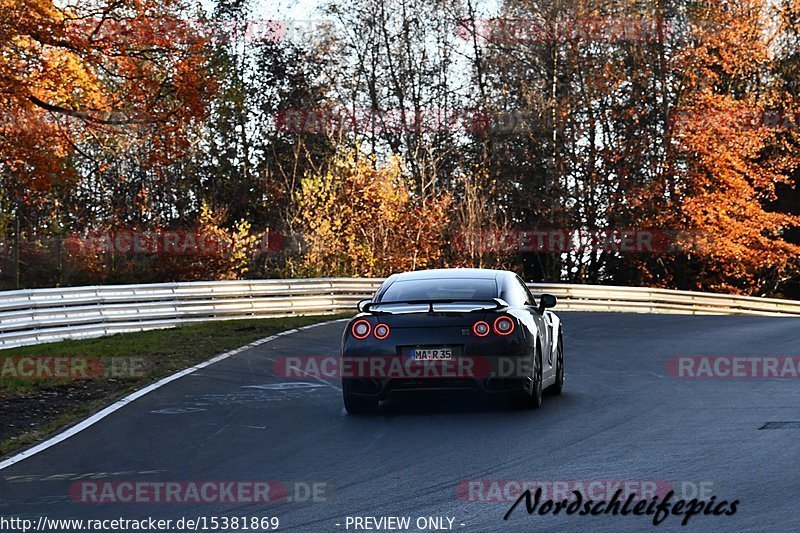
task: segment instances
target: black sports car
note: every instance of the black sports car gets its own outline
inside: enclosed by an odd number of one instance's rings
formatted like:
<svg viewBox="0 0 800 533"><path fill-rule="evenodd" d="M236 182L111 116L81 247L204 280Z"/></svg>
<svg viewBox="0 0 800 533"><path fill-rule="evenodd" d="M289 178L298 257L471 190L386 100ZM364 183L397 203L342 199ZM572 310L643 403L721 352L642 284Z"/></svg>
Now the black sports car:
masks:
<svg viewBox="0 0 800 533"><path fill-rule="evenodd" d="M560 395L564 382L563 341L561 324L558 316L546 309L556 306L556 297L546 294L535 298L522 280L513 272L484 269L439 269L395 274L386 279L372 299L359 302L359 313L347 324L342 341L342 385L345 409L354 414L374 411L382 400L393 394L421 390L469 389L492 394L517 394L530 409L540 407L544 388Z"/></svg>

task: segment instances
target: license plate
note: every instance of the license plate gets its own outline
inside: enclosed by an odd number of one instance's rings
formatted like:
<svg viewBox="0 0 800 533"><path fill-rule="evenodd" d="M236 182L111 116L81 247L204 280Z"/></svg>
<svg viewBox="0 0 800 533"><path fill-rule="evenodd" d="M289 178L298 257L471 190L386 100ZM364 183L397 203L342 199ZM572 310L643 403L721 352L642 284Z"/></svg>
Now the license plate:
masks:
<svg viewBox="0 0 800 533"><path fill-rule="evenodd" d="M426 361L449 360L453 358L452 349L453 348L441 347L435 348L417 348L412 351L412 358L418 361Z"/></svg>

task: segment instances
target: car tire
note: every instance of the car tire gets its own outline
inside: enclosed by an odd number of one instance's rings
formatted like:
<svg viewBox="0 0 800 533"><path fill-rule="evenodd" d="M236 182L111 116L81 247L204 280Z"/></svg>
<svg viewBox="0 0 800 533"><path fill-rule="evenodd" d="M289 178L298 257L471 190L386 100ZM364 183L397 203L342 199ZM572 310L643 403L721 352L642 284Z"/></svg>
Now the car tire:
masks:
<svg viewBox="0 0 800 533"><path fill-rule="evenodd" d="M377 411L379 402L370 398L359 397L345 394L343 396L345 410L350 414L355 415L371 414Z"/></svg>
<svg viewBox="0 0 800 533"><path fill-rule="evenodd" d="M559 334L557 349L556 368L556 379L554 384L548 389L551 395L557 396L562 394L564 386L564 372L563 349L563 340L561 334Z"/></svg>
<svg viewBox="0 0 800 533"><path fill-rule="evenodd" d="M536 361L534 370L533 381L530 392L526 391L526 395L524 399L524 407L528 409L537 409L541 406L543 399L543 382L541 358L541 350L537 347Z"/></svg>

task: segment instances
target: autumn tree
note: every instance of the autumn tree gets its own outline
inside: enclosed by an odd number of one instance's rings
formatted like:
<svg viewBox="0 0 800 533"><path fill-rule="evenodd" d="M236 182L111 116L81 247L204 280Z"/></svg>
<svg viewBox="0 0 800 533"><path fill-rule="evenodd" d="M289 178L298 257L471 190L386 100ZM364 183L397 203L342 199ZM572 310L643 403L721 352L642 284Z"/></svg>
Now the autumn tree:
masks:
<svg viewBox="0 0 800 533"><path fill-rule="evenodd" d="M711 3L699 7L692 21L695 40L676 57L676 76L680 76L682 88L672 123L672 142L663 215L658 220L679 233L682 251L666 270L671 282L686 287L761 295L771 293L797 274L800 246L785 240L785 232L800 224L800 217L793 213L775 210L778 187L789 183L800 162L792 132L783 124L770 119L774 112L784 115L792 97L773 75L773 54L767 39L772 36L770 2L756 0L738 0L733 2Z"/></svg>
<svg viewBox="0 0 800 533"><path fill-rule="evenodd" d="M188 21L189 8L182 0L150 1L134 0L64 3L47 0L1 0L0 5L0 107L5 112L0 123L0 204L14 220L17 248L23 232L29 239L44 231L64 231L79 217L97 217L100 213L97 202L145 210L164 199L152 198L153 186L168 164L186 153L190 145L186 132L194 120L204 114L206 103L214 91L214 81L207 76L204 39ZM116 191L99 190L103 182L90 178L112 174ZM68 207L70 195L93 200L73 211ZM131 195L123 196L120 189L128 189Z"/></svg>
<svg viewBox="0 0 800 533"><path fill-rule="evenodd" d="M307 135L301 131L284 131L279 128L281 113L287 110L315 108L321 106L325 96L322 88L315 84L309 72L313 68L301 43L294 41L290 21L259 21L254 19L252 2L218 0L212 13L213 24L232 29L215 40L211 47L211 67L219 87L218 96L209 103L210 113L202 128L190 171L200 196L212 205L228 210L232 218L249 220L256 228L287 231L286 223L291 217L291 202L300 179L306 171L321 164L334 150L329 139L323 135Z"/></svg>
<svg viewBox="0 0 800 533"><path fill-rule="evenodd" d="M305 248L302 260L296 267L296 272L303 275L331 275L372 277L386 276L394 272L438 266L442 251L442 232L448 221L449 197L443 195L423 201L408 172L398 158L394 157L384 164L366 154L350 151L336 157L325 171L308 175L304 178L297 199L298 215L297 226L302 233Z"/></svg>
<svg viewBox="0 0 800 533"><path fill-rule="evenodd" d="M255 255L261 245L261 236L253 231L250 223L245 220L232 220L226 211L212 209L208 204L202 203L195 225L179 229L163 227L133 227L123 230L107 225L72 234L65 241L62 254L63 267L70 279L80 283L100 283L150 282L240 279L250 273Z"/></svg>
<svg viewBox="0 0 800 533"><path fill-rule="evenodd" d="M769 116L771 124L779 127L787 142L791 144L795 153L800 153L800 0L785 0L778 3L777 18L780 22L778 34L775 41L776 47L774 69L778 84L784 97L782 104L772 110ZM791 180L787 183L779 184L776 191L777 199L771 207L777 211L789 212L800 217L800 166L793 171ZM788 296L796 299L800 298L800 276L795 272L788 272L793 279L785 281L783 292ZM788 242L800 243L800 226L786 231L783 236Z"/></svg>
<svg viewBox="0 0 800 533"><path fill-rule="evenodd" d="M718 2L611 0L503 0L494 4L472 0L325 0L313 28L253 26L255 0L215 0L207 14L188 0L95 0L63 3L52 0L0 0L0 187L0 286L143 279L135 276L222 277L295 275L382 275L396 270L438 265L495 266L519 270L527 279L657 286L763 294L800 294L800 54L800 3L796 0L729 0ZM245 241L266 231L302 236L306 247L250 257L251 245L240 248L232 265L222 258L84 257L82 263L63 254L64 235L95 230L192 231L200 226ZM549 230L578 233L662 230L674 246L664 253L643 255L589 245L534 254L513 254L515 230ZM20 245L22 239L52 238L52 248Z"/></svg>
<svg viewBox="0 0 800 533"><path fill-rule="evenodd" d="M588 0L532 1L508 0L501 3L500 16L464 22L464 29L482 49L483 62L474 67L474 83L488 94L486 111L489 116L507 116L506 127L490 130L484 138L475 139L487 147L485 167L497 184L497 197L510 222L520 229L555 229L567 232L599 232L641 228L641 215L634 202L640 190L649 188L659 179L665 146L662 134L666 118L662 98L669 97L669 88L663 80L660 59L665 47L671 46L663 29L672 23L671 2L659 2L659 6L633 1ZM525 256L527 276L539 280L564 280L574 282L633 281L624 257L612 251L588 247Z"/></svg>
<svg viewBox="0 0 800 533"><path fill-rule="evenodd" d="M404 159L420 194L436 196L448 188L450 179L458 172L465 147L465 134L472 130L477 109L471 105L470 88L464 84L461 46L465 43L457 34L457 21L465 16L461 0L430 1L426 0L329 0L324 3L323 11L333 24L333 30L326 33L317 51L320 77L331 87L332 107L345 116L346 141L352 146L359 144L377 153L401 155Z"/></svg>

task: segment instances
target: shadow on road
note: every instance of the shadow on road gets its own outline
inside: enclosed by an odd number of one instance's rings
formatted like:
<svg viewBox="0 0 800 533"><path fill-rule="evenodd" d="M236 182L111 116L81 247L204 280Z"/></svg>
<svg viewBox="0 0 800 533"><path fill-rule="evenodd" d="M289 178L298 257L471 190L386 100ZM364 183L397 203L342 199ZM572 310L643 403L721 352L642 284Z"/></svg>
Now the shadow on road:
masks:
<svg viewBox="0 0 800 533"><path fill-rule="evenodd" d="M519 397L513 397L500 395L490 396L466 391L424 392L416 391L412 393L398 394L382 402L378 411L375 416L399 416L429 414L454 414L463 415L493 413L505 414L512 413L525 413L534 415L538 412L547 411L549 407L562 406L570 403L568 396L554 397L546 395L543 406L538 410L529 410L523 407Z"/></svg>

